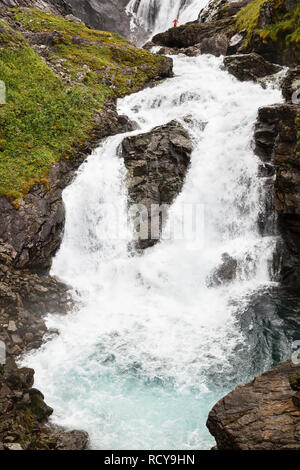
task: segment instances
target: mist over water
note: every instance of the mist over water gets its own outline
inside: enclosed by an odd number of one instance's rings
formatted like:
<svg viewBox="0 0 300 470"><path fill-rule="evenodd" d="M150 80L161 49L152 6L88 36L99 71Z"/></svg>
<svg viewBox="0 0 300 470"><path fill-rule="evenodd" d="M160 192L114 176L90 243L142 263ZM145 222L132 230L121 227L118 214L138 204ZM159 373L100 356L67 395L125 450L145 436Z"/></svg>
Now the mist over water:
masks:
<svg viewBox="0 0 300 470"><path fill-rule="evenodd" d="M273 352L256 332L255 305L273 285L268 270L276 240L274 236L261 237L256 222L262 205L263 179L257 177L259 162L250 148L258 107L281 101L280 91L270 88L264 89L258 84L240 82L221 69L222 58L207 56L193 58L174 56L175 78L118 101L119 112L127 115L138 123L140 133L176 118L188 129L194 145L191 166L182 192L172 208L173 216L179 215L183 204L201 204L204 209L204 229L200 238L187 240L166 239L141 255L129 253L127 248L133 234L127 227L126 171L118 150L124 134L106 139L81 167L74 183L65 190L66 226L62 246L53 263L52 272L70 285L78 305L68 316L50 315L47 326L59 329L60 335L26 358L26 362L36 370L35 384L45 395L46 402L54 408L53 421L68 428L84 429L90 433L92 449L209 449L214 443L205 426L208 412L217 400L239 383L245 382L274 362ZM208 280L221 262L223 253L227 253L238 261L237 279L228 285L212 286ZM122 230L122 239L103 237L103 234L116 233L116 222ZM103 208L106 203L118 208L118 220ZM281 337L281 358L289 349L289 339ZM268 305L268 317L277 316L271 300Z"/></svg>

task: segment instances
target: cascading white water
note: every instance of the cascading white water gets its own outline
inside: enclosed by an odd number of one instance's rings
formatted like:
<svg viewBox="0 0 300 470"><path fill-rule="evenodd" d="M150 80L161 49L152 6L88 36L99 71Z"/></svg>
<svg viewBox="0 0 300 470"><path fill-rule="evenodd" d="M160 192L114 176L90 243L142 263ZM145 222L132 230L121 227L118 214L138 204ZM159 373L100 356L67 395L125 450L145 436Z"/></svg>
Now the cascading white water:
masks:
<svg viewBox="0 0 300 470"><path fill-rule="evenodd" d="M210 0L169 0L165 1L159 0L130 0L127 10L140 25L153 34L161 32L173 26L173 20L178 18L179 24L183 24L189 21L197 20L201 9L205 7L209 4Z"/></svg>
<svg viewBox="0 0 300 470"><path fill-rule="evenodd" d="M26 363L36 370L36 386L45 393L46 402L54 408L54 422L67 427L85 429L90 433L92 449L207 449L214 443L204 424L209 410L221 396L235 385L250 378L251 352L238 322L238 312L246 306L250 295L269 283L268 264L274 245L274 238L260 236L257 226L262 180L257 178L258 162L250 147L258 107L280 101L280 91L269 87L265 90L257 84L241 83L220 68L223 59L210 56L192 58L180 56L174 58L175 77L155 87L119 100L119 111L139 123L138 134L175 118L179 119L189 131L194 143L191 166L182 193L175 202L172 212L179 215L182 204L202 204L205 210L204 239L184 240L166 239L140 256L129 254L127 248L132 233L125 228L127 220L125 170L117 149L125 135L108 138L89 158L79 171L76 181L64 191L67 218L64 239L60 250L53 263L52 273L71 285L79 305L68 316L50 315L47 325L59 329L60 335L26 358ZM239 261L237 280L225 286L209 286L207 279L220 263L224 251ZM122 237L116 240L103 235L116 233L116 219L105 204L118 210ZM267 356L265 360L266 367L271 359ZM208 123L203 132L202 122Z"/></svg>

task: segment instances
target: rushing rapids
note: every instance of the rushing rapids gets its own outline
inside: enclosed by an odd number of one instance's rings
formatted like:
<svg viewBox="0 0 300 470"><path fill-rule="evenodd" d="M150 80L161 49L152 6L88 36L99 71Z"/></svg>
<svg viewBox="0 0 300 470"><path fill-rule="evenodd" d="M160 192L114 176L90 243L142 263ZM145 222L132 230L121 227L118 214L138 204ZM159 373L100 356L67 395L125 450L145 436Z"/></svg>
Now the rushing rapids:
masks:
<svg viewBox="0 0 300 470"><path fill-rule="evenodd" d="M271 285L269 266L276 240L274 236L261 237L257 222L262 203L263 178L257 178L259 162L251 149L253 126L259 106L280 101L280 91L271 87L264 89L259 84L241 83L221 69L222 59L209 56L194 58L174 57L175 77L154 88L145 90L119 101L119 111L136 121L141 128L134 133L141 133L177 117L188 130L194 143L191 166L182 192L172 208L173 217L179 217L183 204L202 205L204 212L204 222L201 236L179 240L171 236L141 255L129 253L127 248L133 233L127 227L127 205L126 172L119 154L119 147L124 135L109 138L95 151L81 168L75 181L64 193L67 217L63 243L51 271L72 286L77 305L69 316L51 315L48 319L48 326L59 330L61 334L25 359L36 372L36 386L43 391L47 402L55 409L54 421L69 428L83 428L89 432L92 448L109 449L208 448L214 443L204 424L210 407L226 392L273 363L272 349L257 350L255 323L243 319L251 301ZM207 281L220 263L225 252L237 261L237 278L228 285L213 286ZM289 346L287 338L281 337L281 354L285 354ZM270 315L277 315L270 306Z"/></svg>

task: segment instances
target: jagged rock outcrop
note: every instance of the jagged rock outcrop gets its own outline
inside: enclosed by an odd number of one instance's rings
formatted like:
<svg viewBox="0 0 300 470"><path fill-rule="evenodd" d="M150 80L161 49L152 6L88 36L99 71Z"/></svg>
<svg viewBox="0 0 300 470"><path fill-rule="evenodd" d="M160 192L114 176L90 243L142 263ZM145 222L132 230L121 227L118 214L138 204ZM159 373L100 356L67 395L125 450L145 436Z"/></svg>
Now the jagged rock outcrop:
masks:
<svg viewBox="0 0 300 470"><path fill-rule="evenodd" d="M291 388L290 380L297 371L299 374L299 365L294 365L291 361L287 361L256 378L248 384L239 386L216 404L209 414L207 424L209 430L216 439L218 450L300 450L300 408L297 401L298 391Z"/></svg>
<svg viewBox="0 0 300 470"><path fill-rule="evenodd" d="M190 162L192 146L188 133L178 121L172 121L165 125L157 127L147 133L125 138L122 144L122 153L128 173L128 184L129 206L136 205L143 205L139 212L139 222L136 228L137 246L143 249L154 245L159 239L162 227L162 217L167 214L156 211L158 206L169 206L180 192L182 188Z"/></svg>
<svg viewBox="0 0 300 470"><path fill-rule="evenodd" d="M279 227L284 243L281 252L281 264L280 274L282 282L298 289L300 276L300 166L299 162L300 148L299 134L300 130L300 104L291 101L294 90L293 84L297 84L299 77L299 69L289 72L283 86L284 94L289 100L284 104L269 106L259 110L258 119L255 129L256 154L260 157L266 170L275 168L276 178L274 189L274 203L278 216Z"/></svg>
<svg viewBox="0 0 300 470"><path fill-rule="evenodd" d="M207 280L207 284L211 287L212 286L216 286L225 284L231 282L235 280L237 276L238 263L236 259L235 259L227 253L222 253L222 262Z"/></svg>
<svg viewBox="0 0 300 470"><path fill-rule="evenodd" d="M241 81L256 81L261 78L278 73L281 69L281 67L266 61L259 55L255 53L249 53L251 54L246 54L230 56L224 58L224 65L226 70L237 78Z"/></svg>

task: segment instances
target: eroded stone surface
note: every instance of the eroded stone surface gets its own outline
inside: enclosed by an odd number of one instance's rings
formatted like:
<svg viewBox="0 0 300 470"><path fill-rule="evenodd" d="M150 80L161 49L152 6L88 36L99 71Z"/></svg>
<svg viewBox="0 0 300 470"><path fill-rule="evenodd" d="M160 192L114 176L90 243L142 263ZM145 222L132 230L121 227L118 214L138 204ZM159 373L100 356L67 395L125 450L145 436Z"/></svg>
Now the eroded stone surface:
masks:
<svg viewBox="0 0 300 470"><path fill-rule="evenodd" d="M208 428L217 441L218 450L261 450L300 449L300 408L296 406L293 399L297 394L290 386L289 377L299 370L299 366L293 365L289 360L256 378L248 384L239 386L216 404L209 415L207 423Z"/></svg>
<svg viewBox="0 0 300 470"><path fill-rule="evenodd" d="M187 131L183 127L178 121L172 121L165 125L156 127L150 132L126 138L122 144L122 153L128 173L128 180L129 204L142 204L147 210L145 217L147 226L146 233L147 239L138 241L139 248L146 248L155 244L159 240L159 236L161 232L161 214L151 213L151 206L156 205L161 206L166 205L170 205L181 191L190 162L190 158L192 150L192 144ZM157 226L157 238L151 237L151 227Z"/></svg>

